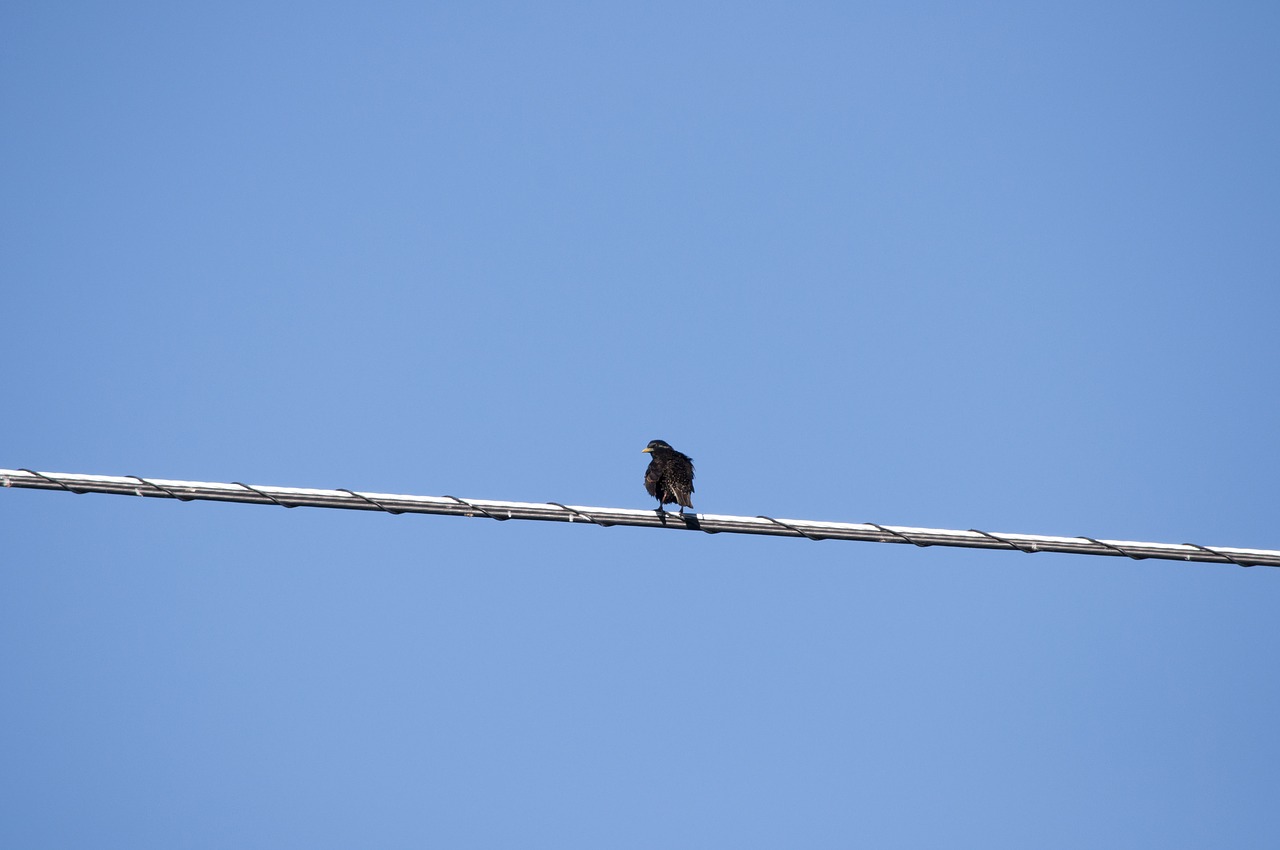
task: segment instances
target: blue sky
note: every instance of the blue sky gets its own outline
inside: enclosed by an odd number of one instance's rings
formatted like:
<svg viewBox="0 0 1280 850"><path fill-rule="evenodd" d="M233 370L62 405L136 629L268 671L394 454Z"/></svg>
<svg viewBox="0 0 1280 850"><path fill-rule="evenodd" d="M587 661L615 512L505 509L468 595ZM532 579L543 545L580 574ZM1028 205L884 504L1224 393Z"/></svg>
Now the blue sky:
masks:
<svg viewBox="0 0 1280 850"><path fill-rule="evenodd" d="M0 11L0 308L5 318L3 467L646 508L641 447L659 437L696 458L699 511L1276 549L1280 279L1280 14L1272 4L396 4L6 4ZM0 495L6 557L0 570L0 845L19 847L1266 847L1277 835L1280 572L1218 566L193 503L13 490Z"/></svg>

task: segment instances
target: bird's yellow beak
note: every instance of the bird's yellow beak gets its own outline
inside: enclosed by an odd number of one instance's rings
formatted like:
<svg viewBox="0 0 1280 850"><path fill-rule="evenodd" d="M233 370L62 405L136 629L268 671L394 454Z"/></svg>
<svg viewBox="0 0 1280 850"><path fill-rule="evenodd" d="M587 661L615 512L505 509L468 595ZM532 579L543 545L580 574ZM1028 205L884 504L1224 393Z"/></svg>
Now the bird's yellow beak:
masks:
<svg viewBox="0 0 1280 850"><path fill-rule="evenodd" d="M642 453L651 453L652 449L647 447L644 449L642 449Z"/></svg>

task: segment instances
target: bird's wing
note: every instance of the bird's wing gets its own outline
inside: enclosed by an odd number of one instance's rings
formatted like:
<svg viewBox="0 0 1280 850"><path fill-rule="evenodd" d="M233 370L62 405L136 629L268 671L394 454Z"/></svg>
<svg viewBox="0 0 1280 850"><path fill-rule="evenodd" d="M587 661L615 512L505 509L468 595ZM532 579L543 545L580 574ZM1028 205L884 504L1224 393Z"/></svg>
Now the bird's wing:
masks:
<svg viewBox="0 0 1280 850"><path fill-rule="evenodd" d="M657 497L658 493L658 487L661 476L661 474L655 463L651 463L646 470L644 482L646 489L651 496Z"/></svg>

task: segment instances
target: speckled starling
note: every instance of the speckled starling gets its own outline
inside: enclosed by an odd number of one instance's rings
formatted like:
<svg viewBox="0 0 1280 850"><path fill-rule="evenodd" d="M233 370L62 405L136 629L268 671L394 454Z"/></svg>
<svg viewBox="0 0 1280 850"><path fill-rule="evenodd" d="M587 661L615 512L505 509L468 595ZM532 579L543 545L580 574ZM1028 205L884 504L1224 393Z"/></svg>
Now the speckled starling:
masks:
<svg viewBox="0 0 1280 850"><path fill-rule="evenodd" d="M693 492L694 467L691 458L676 450L663 440L652 440L642 452L651 453L651 460L646 470L644 482L647 492L658 500L660 512L665 504L674 503L680 505L680 514L687 507L692 509L691 496Z"/></svg>

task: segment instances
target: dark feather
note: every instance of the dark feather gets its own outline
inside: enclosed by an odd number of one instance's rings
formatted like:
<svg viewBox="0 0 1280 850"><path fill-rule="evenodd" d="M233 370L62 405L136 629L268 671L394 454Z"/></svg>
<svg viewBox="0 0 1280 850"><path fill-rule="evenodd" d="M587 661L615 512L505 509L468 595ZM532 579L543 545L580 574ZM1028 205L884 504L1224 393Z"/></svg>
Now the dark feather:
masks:
<svg viewBox="0 0 1280 850"><path fill-rule="evenodd" d="M651 453L651 460L645 472L645 486L648 493L659 501L659 510L666 504L675 504L692 509L691 496L694 491L693 481L694 469L692 459L660 440L653 440L644 451Z"/></svg>

